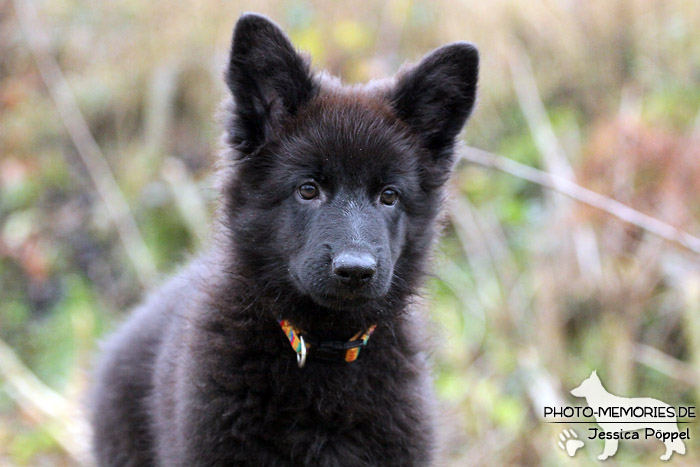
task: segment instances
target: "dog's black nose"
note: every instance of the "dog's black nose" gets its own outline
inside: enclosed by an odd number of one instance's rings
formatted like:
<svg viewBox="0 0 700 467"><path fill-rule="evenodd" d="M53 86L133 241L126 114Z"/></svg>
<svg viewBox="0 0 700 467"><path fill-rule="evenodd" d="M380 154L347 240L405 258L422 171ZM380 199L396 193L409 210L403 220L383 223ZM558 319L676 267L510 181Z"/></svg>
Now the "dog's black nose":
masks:
<svg viewBox="0 0 700 467"><path fill-rule="evenodd" d="M348 286L356 288L364 285L370 282L376 271L377 264L376 260L370 253L364 252L349 251L341 253L335 257L332 264L333 274L338 281Z"/></svg>

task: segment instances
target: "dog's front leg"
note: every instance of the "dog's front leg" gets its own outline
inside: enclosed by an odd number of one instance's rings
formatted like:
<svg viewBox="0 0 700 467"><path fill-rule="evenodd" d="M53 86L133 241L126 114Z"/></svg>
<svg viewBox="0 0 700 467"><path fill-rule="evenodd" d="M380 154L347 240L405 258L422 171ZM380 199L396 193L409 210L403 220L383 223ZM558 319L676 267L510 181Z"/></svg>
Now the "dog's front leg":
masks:
<svg viewBox="0 0 700 467"><path fill-rule="evenodd" d="M610 439L605 441L604 449L603 453L598 456L598 460L604 460L616 453L618 446L618 440L614 439Z"/></svg>

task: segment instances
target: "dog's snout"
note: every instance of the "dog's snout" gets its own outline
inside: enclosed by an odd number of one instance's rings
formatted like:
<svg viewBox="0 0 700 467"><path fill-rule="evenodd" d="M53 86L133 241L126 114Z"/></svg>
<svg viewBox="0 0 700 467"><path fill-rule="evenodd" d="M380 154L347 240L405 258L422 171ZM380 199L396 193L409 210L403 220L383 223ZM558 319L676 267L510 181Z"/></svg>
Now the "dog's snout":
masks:
<svg viewBox="0 0 700 467"><path fill-rule="evenodd" d="M348 286L357 288L369 283L377 270L377 262L374 256L367 252L347 251L341 253L334 258L332 265L332 271L336 279L340 282Z"/></svg>

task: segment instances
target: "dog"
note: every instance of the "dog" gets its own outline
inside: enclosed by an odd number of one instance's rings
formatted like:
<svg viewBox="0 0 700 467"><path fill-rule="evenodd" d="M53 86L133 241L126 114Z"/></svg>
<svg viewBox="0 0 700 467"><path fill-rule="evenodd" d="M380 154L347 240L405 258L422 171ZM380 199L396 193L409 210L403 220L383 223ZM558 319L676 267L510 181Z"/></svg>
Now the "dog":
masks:
<svg viewBox="0 0 700 467"><path fill-rule="evenodd" d="M598 437L605 439L604 450L597 458L602 461L616 453L618 446L618 439L639 439L638 433L624 433L645 429L645 437L649 437L646 431L666 433L670 435L662 439L667 451L659 458L664 461L668 460L674 452L684 455L686 449L677 425L675 416L667 417L671 409L669 405L659 400L651 398L626 398L609 393L603 386L595 370L579 386L570 391L576 397L585 398L588 406L592 409L597 422L606 434L600 433ZM624 409L642 411L646 409L650 410L650 414L641 416L616 414L613 410L618 410L621 414ZM654 416L651 410L655 410L662 415ZM620 417L621 422L614 421Z"/></svg>
<svg viewBox="0 0 700 467"><path fill-rule="evenodd" d="M219 184L221 201L212 246L146 300L104 345L96 373L91 414L96 459L100 466L347 465L429 465L435 456L434 406L422 322L415 306L436 234L447 182L455 164L455 141L475 106L479 56L475 46L464 41L440 47L393 78L350 87L333 78L310 71L309 60L297 52L281 29L266 17L246 13L235 25L225 80L232 97L225 107L225 133Z"/></svg>

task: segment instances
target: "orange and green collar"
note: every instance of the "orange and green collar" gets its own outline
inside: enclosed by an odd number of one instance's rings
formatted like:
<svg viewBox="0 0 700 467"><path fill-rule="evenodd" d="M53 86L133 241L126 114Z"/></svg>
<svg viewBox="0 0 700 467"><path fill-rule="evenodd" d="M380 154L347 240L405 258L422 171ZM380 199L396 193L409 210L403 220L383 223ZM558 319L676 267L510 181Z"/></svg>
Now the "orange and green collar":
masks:
<svg viewBox="0 0 700 467"><path fill-rule="evenodd" d="M308 353L316 359L328 361L336 361L353 362L358 358L361 348L365 346L371 335L374 331L377 325L372 325L365 331L360 331L354 335L351 339L346 342L340 341L322 341L311 336L307 335L304 336L301 331L286 320L279 320L278 322L296 354L299 367L303 367Z"/></svg>

